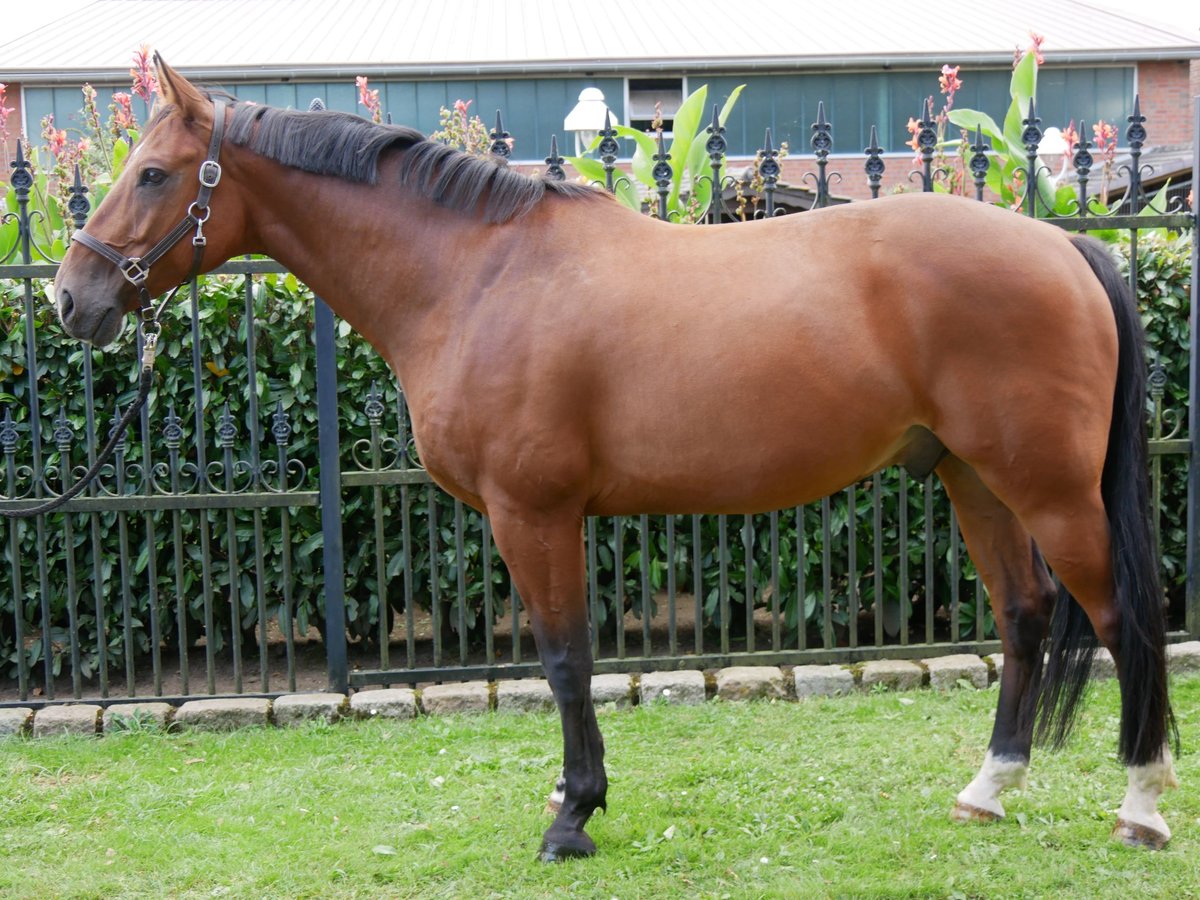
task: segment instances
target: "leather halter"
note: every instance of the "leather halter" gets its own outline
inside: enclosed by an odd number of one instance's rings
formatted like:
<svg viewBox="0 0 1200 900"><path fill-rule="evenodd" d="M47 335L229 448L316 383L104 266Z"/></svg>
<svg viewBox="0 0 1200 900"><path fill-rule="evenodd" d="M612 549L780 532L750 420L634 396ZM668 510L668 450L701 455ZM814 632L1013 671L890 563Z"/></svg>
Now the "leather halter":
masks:
<svg viewBox="0 0 1200 900"><path fill-rule="evenodd" d="M183 284L188 283L200 273L206 244L203 227L211 215L210 198L222 175L219 157L228 106L213 100L213 126L206 158L200 165L198 175L200 186L196 199L189 207L183 219L148 251L140 257L128 257L107 243L90 235L83 229L75 232L72 239L113 263L127 280L138 289L140 303L140 323L145 340L143 367L151 366L159 329L157 320L161 311ZM189 233L194 231L192 243L194 249L193 264L187 276L156 307L146 285L152 266Z"/></svg>

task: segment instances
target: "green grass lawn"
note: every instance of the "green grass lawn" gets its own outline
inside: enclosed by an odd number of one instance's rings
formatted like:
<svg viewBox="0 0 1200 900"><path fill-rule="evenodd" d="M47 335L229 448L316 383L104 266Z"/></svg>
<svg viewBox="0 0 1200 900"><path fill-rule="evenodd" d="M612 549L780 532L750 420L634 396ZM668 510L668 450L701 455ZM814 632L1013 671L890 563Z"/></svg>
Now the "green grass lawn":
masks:
<svg viewBox="0 0 1200 900"><path fill-rule="evenodd" d="M1035 755L1028 791L1006 795L1007 822L990 826L952 824L947 817L955 794L972 776L983 755L996 699L995 688L983 692L876 694L801 703L651 707L600 713L608 748L610 812L595 816L589 830L601 850L595 858L548 867L533 860L547 819L543 806L560 764L557 718L505 715L245 731L233 734L132 734L95 739L11 740L0 744L0 896L458 897L578 895L588 897L1057 896L1200 896L1200 766L1190 749L1200 743L1200 676L1177 679L1174 697L1186 754L1176 763L1183 788L1163 800L1175 839L1162 853L1130 850L1108 839L1126 779L1114 756L1118 692L1112 682L1098 687L1066 752Z"/></svg>

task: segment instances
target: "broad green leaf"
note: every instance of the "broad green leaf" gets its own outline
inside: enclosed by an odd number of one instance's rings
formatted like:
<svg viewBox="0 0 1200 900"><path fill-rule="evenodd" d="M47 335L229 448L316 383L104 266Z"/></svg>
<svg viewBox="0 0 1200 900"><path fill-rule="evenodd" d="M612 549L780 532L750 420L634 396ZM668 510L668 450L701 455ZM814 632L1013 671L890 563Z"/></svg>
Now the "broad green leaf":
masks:
<svg viewBox="0 0 1200 900"><path fill-rule="evenodd" d="M1138 216L1141 217L1159 215L1165 214L1167 210L1167 196L1170 185L1170 179L1168 179L1152 199L1139 211Z"/></svg>
<svg viewBox="0 0 1200 900"><path fill-rule="evenodd" d="M1029 99L1036 96L1037 68L1036 55L1032 53L1026 53L1014 68L1010 83L1010 97L1019 102L1023 114L1027 111Z"/></svg>
<svg viewBox="0 0 1200 900"><path fill-rule="evenodd" d="M637 144L632 160L632 172L636 178L652 190L655 186L652 174L653 164L653 156L657 154L657 144L655 139L646 133L624 126L617 125L613 128L619 136L633 141Z"/></svg>
<svg viewBox="0 0 1200 900"><path fill-rule="evenodd" d="M620 202L635 211L641 212L641 201L629 178L628 173L618 170L613 173L615 195ZM605 186L605 173L603 165L599 162L585 157L566 157L565 161L571 164L583 177L591 182L600 186Z"/></svg>
<svg viewBox="0 0 1200 900"><path fill-rule="evenodd" d="M719 121L722 126L726 124L728 117L746 85L744 83L735 87L728 97L719 114Z"/></svg>
<svg viewBox="0 0 1200 900"><path fill-rule="evenodd" d="M129 145L123 140L117 140L114 145L113 152L113 174L114 178L118 177L123 170L127 158L129 153Z"/></svg>
<svg viewBox="0 0 1200 900"><path fill-rule="evenodd" d="M948 116L951 123L968 131L968 138L972 140L977 126L981 127L982 131L992 142L993 149L999 152L1005 152L1007 148L1003 134L999 127L991 117L985 113L971 109L964 108L951 110Z"/></svg>
<svg viewBox="0 0 1200 900"><path fill-rule="evenodd" d="M707 102L707 84L696 89L681 105L674 118L672 127L673 137L669 152L673 160L690 162L690 151L699 131ZM677 208L682 181L682 176L673 187L669 201L671 208Z"/></svg>

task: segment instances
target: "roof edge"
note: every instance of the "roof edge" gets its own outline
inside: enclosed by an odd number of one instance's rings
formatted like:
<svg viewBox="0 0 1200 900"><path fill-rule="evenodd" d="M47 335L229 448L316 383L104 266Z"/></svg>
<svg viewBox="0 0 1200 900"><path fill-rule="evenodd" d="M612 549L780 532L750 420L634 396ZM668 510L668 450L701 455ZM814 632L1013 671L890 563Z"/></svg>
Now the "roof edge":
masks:
<svg viewBox="0 0 1200 900"><path fill-rule="evenodd" d="M1013 59L1010 51L960 54L880 54L845 56L758 57L586 60L552 60L527 62L386 64L355 65L351 63L304 66L272 65L224 67L180 65L177 70L186 77L197 80L252 81L266 79L305 79L352 78L360 75L379 77L448 77L627 74L646 72L771 72L822 69L877 68L883 69L940 66L951 60L958 65L1009 65ZM1200 59L1200 43L1192 47L1061 52L1054 55L1051 67L1072 64L1109 64ZM127 79L127 67L114 68L72 69L0 69L0 80L31 85L113 81Z"/></svg>

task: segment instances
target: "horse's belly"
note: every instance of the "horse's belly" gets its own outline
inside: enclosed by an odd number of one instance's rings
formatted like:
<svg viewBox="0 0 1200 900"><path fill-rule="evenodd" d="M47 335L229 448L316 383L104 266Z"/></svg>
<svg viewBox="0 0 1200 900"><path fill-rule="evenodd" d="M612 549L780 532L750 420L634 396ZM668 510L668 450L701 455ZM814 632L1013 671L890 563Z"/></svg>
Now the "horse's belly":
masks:
<svg viewBox="0 0 1200 900"><path fill-rule="evenodd" d="M669 424L625 443L621 452L609 454L604 464L597 467L587 512L604 515L644 513L753 513L813 502L865 477L901 457L908 440L908 427L899 423L859 421L848 424L826 422L820 429L788 417L772 420L762 419L731 430L723 421L699 426L695 432L683 431Z"/></svg>

